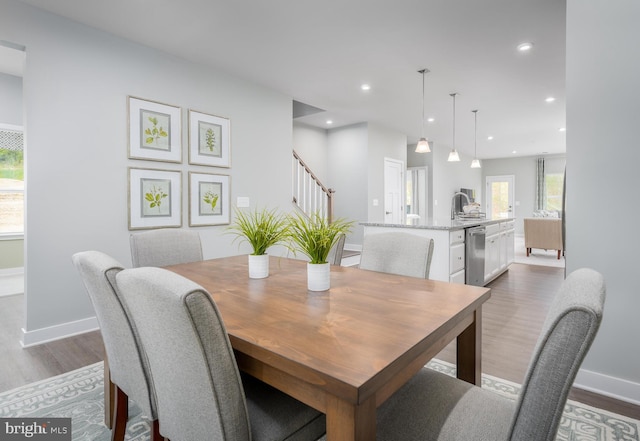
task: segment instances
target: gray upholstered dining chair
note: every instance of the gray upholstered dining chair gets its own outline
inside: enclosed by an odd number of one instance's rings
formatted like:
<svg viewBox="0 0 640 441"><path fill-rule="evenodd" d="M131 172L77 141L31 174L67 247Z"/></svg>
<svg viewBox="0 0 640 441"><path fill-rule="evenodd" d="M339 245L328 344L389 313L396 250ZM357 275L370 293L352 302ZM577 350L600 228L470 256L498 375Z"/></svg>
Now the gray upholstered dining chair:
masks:
<svg viewBox="0 0 640 441"><path fill-rule="evenodd" d="M171 271L151 267L124 270L117 275L117 284L140 335L150 366L156 392L160 430L163 436L181 441L199 441L207 439L226 440L316 440L325 432L326 422L324 415L262 382L247 376L243 379L239 372L225 327L216 305L209 294L199 285Z"/></svg>
<svg viewBox="0 0 640 441"><path fill-rule="evenodd" d="M576 375L601 323L605 296L605 286L601 274L589 269L581 269L574 272L564 281L551 306L538 341L517 401L512 401L499 395L429 369L424 368L380 407L377 414L377 440L414 440L535 441L554 441L568 395Z"/></svg>
<svg viewBox="0 0 640 441"><path fill-rule="evenodd" d="M195 231L179 229L169 229L162 229L152 230L130 234L130 244L133 267L154 266L164 266L199 261L203 260L202 249L199 233Z"/></svg>
<svg viewBox="0 0 640 441"><path fill-rule="evenodd" d="M100 327L109 365L111 380L115 386L115 401L112 416L112 440L124 440L128 415L128 398L133 399L140 407L144 415L152 420L151 440L161 440L158 430L157 412L153 389L149 376L144 354L141 349L135 328L130 321L115 287L115 277L123 268L120 263L104 253L93 251L74 253L72 260L80 275L94 307Z"/></svg>
<svg viewBox="0 0 640 441"><path fill-rule="evenodd" d="M384 233L365 234L363 242L360 264L361 269L428 279L433 252L434 243L433 239L402 232L388 232Z"/></svg>
<svg viewBox="0 0 640 441"><path fill-rule="evenodd" d="M328 257L328 262L333 265L341 265L346 237L345 233L341 233L333 247L330 250Z"/></svg>

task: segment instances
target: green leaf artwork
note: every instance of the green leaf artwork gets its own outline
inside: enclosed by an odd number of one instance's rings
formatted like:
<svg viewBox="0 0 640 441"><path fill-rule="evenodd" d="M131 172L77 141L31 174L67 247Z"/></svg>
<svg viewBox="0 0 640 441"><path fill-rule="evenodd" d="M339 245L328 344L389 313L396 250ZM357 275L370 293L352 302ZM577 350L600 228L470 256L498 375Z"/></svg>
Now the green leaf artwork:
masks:
<svg viewBox="0 0 640 441"><path fill-rule="evenodd" d="M146 144L156 144L157 146L159 138L164 138L168 137L168 134L161 125L159 127L158 119L155 117L148 117L148 120L152 123L153 127L146 128L144 132L146 136L145 141Z"/></svg>
<svg viewBox="0 0 640 441"><path fill-rule="evenodd" d="M164 192L158 187L154 185L149 192L145 193L145 199L149 204L150 208L158 207L158 212L160 209L160 207L164 198L168 197L168 194Z"/></svg>
<svg viewBox="0 0 640 441"><path fill-rule="evenodd" d="M210 191L208 191L204 194L203 199L203 201L207 204L211 206L211 210L213 211L217 204L219 197L219 195L214 193Z"/></svg>
<svg viewBox="0 0 640 441"><path fill-rule="evenodd" d="M206 131L206 144L210 151L214 151L215 139L215 135L214 131L210 128Z"/></svg>

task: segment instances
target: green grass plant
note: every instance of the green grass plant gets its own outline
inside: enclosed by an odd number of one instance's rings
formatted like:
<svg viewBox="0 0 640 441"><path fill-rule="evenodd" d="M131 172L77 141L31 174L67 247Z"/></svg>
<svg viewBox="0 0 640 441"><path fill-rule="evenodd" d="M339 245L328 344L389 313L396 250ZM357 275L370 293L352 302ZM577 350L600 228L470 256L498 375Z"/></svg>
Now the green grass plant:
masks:
<svg viewBox="0 0 640 441"><path fill-rule="evenodd" d="M309 217L296 212L288 217L289 221L290 237L292 246L289 247L295 252L298 249L309 258L311 264L322 264L327 262L327 258L331 249L341 235L349 232L353 223L342 219L338 219L330 223L327 219L318 213L314 213Z"/></svg>
<svg viewBox="0 0 640 441"><path fill-rule="evenodd" d="M248 212L242 211L236 208L234 223L228 227L228 232L237 236L234 240L246 241L251 245L253 250L252 255L264 255L269 247L287 241L289 234L287 216L278 213L275 209L270 210L266 209L258 209Z"/></svg>

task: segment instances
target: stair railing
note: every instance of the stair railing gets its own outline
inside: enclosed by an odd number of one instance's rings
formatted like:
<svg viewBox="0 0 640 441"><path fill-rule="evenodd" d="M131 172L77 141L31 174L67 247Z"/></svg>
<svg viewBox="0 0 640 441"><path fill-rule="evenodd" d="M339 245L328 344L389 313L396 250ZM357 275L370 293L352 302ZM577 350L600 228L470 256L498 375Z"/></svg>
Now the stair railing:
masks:
<svg viewBox="0 0 640 441"><path fill-rule="evenodd" d="M333 196L334 190L325 187L294 150L292 163L293 171L292 202L296 206L304 213L309 216L316 212L328 219L332 223L333 215Z"/></svg>

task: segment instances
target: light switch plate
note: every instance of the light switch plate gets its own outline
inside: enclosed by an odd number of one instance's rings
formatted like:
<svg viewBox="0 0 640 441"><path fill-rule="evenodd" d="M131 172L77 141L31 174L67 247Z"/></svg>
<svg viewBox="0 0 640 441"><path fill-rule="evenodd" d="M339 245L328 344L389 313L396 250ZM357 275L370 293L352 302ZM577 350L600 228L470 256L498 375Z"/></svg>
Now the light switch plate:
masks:
<svg viewBox="0 0 640 441"><path fill-rule="evenodd" d="M249 197L237 197L237 201L236 204L238 208L242 208L249 207L250 205L250 201Z"/></svg>
<svg viewBox="0 0 640 441"><path fill-rule="evenodd" d="M373 206L378 206L379 204L379 203L378 199L373 199Z"/></svg>

